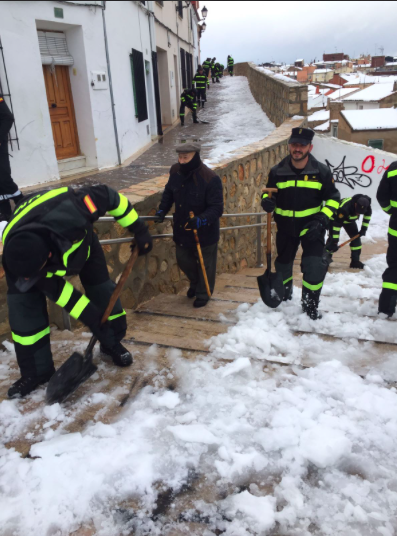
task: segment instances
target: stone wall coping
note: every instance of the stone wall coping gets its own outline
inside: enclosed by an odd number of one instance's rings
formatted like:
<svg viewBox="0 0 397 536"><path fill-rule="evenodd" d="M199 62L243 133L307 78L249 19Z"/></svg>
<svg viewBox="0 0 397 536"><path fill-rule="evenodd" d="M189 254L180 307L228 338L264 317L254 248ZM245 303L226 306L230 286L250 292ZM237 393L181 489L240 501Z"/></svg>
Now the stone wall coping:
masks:
<svg viewBox="0 0 397 536"><path fill-rule="evenodd" d="M252 62L245 62L249 66L263 76L286 87L286 88L293 89L297 89L301 88L306 85L299 82L295 81L287 82L289 81L279 79L265 73L254 63Z"/></svg>

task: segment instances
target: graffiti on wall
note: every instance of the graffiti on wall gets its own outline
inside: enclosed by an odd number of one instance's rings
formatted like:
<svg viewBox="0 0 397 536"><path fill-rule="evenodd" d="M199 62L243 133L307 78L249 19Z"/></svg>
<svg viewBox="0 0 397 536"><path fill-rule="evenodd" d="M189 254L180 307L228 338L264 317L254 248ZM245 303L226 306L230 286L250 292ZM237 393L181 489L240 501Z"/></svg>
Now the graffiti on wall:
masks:
<svg viewBox="0 0 397 536"><path fill-rule="evenodd" d="M385 158L380 162L376 162L376 159L374 155L367 155L361 163L361 172L358 166L350 165L346 165L346 156L343 156L341 163L336 167L327 160L325 161L331 171L335 182L338 183L343 184L354 190L356 187L367 188L371 186L372 180L368 174L375 173L379 175L383 174L388 168L385 164Z"/></svg>

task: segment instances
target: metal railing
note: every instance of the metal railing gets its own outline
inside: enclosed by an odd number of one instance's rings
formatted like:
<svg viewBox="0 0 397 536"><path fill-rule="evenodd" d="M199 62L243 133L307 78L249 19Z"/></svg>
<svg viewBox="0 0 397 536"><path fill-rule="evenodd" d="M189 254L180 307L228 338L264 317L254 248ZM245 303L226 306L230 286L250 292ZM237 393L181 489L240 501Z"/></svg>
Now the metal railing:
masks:
<svg viewBox="0 0 397 536"><path fill-rule="evenodd" d="M261 227L268 225L261 222L261 218L267 214L263 212L261 213L251 213L229 214L223 214L222 218L254 217L256 217L256 223L254 224L230 226L228 227L220 227L220 231L228 231L251 228L257 228L256 238L257 250L257 267L262 267L262 252L261 231ZM132 242L135 238L131 237L127 237L125 238L111 239L99 240L100 244L107 245L119 244ZM71 331L71 323L69 314L62 308L62 314L64 329ZM162 234L160 235L151 235L153 239L173 238L173 234ZM113 217L103 217L96 221L101 222L117 222ZM156 216L140 216L140 219L146 221L154 221ZM166 216L164 220L173 220L173 216Z"/></svg>

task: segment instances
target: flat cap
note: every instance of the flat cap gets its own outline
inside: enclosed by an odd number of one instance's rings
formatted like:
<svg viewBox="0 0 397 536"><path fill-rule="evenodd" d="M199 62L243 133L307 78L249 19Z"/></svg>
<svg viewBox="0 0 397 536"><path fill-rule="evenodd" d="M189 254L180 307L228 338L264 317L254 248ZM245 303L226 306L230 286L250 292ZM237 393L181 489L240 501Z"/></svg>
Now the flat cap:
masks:
<svg viewBox="0 0 397 536"><path fill-rule="evenodd" d="M299 128L293 128L291 134L291 136L288 142L290 144L294 143L298 143L304 145L310 145L312 142L315 133L312 129L308 128L301 128L297 127Z"/></svg>
<svg viewBox="0 0 397 536"><path fill-rule="evenodd" d="M184 142L182 142L177 145L176 146L176 152L179 153L200 152L201 150L201 144L197 142L193 141L189 141L187 140Z"/></svg>

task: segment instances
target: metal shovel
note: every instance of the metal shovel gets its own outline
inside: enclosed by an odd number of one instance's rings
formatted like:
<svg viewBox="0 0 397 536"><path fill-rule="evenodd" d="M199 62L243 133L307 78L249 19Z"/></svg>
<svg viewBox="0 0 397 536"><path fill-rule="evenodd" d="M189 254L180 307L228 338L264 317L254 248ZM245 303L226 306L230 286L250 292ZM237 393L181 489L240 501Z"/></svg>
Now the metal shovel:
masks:
<svg viewBox="0 0 397 536"><path fill-rule="evenodd" d="M46 392L46 400L47 404L51 404L64 401L83 383L92 375L96 372L97 367L92 361L93 356L92 351L98 339L93 335L83 356L79 352L74 352L53 375L48 384ZM119 281L110 299L109 303L100 323L105 323L110 315L117 300L137 258L139 253L136 245L126 265Z"/></svg>
<svg viewBox="0 0 397 536"><path fill-rule="evenodd" d="M328 265L330 265L333 259L332 258L333 254L329 252L325 249L324 251L323 258ZM358 234L343 243L339 246L338 250L345 246L346 245L360 237L360 234Z"/></svg>
<svg viewBox="0 0 397 536"><path fill-rule="evenodd" d="M283 276L281 272L271 273L271 220L272 216L269 212L267 215L267 241L266 248L267 268L264 274L258 277L257 278L258 285L261 297L264 303L271 308L277 308L283 300L285 291L283 281ZM273 192L277 192L277 188L265 188L262 192L267 192L270 199Z"/></svg>

